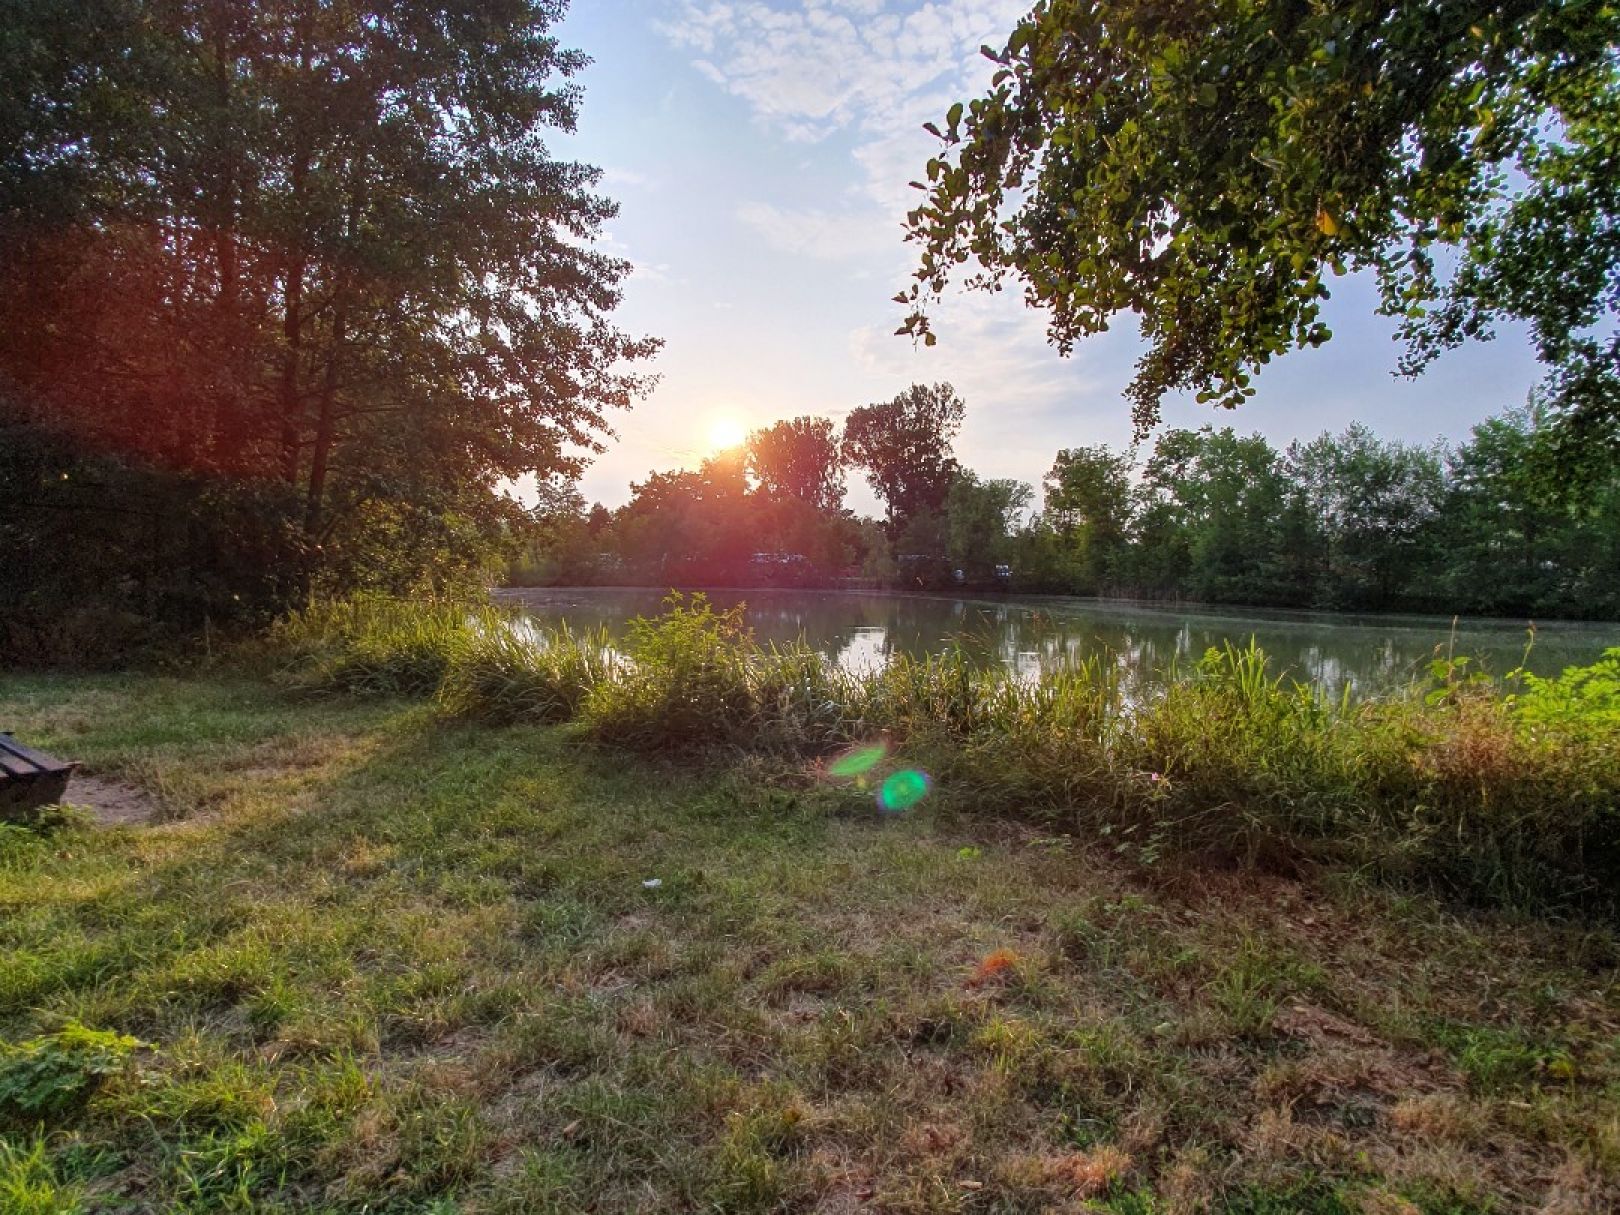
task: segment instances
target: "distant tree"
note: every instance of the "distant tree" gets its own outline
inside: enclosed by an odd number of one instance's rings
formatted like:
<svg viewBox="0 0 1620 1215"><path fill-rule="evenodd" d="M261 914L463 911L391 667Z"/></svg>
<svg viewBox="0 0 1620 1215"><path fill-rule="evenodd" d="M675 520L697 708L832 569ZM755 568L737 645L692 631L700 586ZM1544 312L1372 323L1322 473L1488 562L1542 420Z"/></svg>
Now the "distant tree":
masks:
<svg viewBox="0 0 1620 1215"><path fill-rule="evenodd" d="M961 471L950 485L946 505L946 552L953 569L961 569L969 580L982 583L991 579L997 564L1010 564L1014 536L1033 499L1032 489L1027 483L1008 479L982 480L970 471Z"/></svg>
<svg viewBox="0 0 1620 1215"><path fill-rule="evenodd" d="M792 498L823 510L836 511L841 507L843 498L842 456L833 423L829 419L804 416L778 422L770 427L754 431L748 438L746 450L747 469L766 496L781 499Z"/></svg>
<svg viewBox="0 0 1620 1215"><path fill-rule="evenodd" d="M1314 597L1321 606L1387 608L1431 596L1437 526L1444 503L1445 481L1440 455L1431 449L1380 440L1364 425L1356 423L1337 436L1325 434L1308 443L1293 443L1287 453L1287 473L1320 540L1321 565Z"/></svg>
<svg viewBox="0 0 1620 1215"><path fill-rule="evenodd" d="M1544 405L1535 394L1524 406L1481 422L1447 460L1448 490L1443 515L1444 563L1438 579L1448 597L1478 611L1604 616L1620 609L1620 578L1613 577L1620 552L1620 516L1614 513L1620 494L1620 462L1612 462L1594 491L1583 485L1577 493L1553 475L1558 458Z"/></svg>
<svg viewBox="0 0 1620 1215"><path fill-rule="evenodd" d="M918 513L942 514L948 492L959 468L951 449L964 417L965 405L948 382L931 385L914 385L888 402L876 403L852 410L845 421L842 448L847 463L865 470L869 484L886 505L886 527L893 540Z"/></svg>
<svg viewBox="0 0 1620 1215"><path fill-rule="evenodd" d="M1278 454L1260 434L1242 437L1229 429L1204 428L1197 431L1171 430L1162 434L1143 470L1142 503L1138 511L1138 552L1148 566L1143 572L1160 582L1160 589L1172 589L1211 601L1261 603L1276 600L1280 569L1277 523L1283 514L1288 489Z"/></svg>
<svg viewBox="0 0 1620 1215"><path fill-rule="evenodd" d="M1044 479L1046 520L1064 539L1075 565L1080 589L1095 593L1111 581L1127 537L1132 505L1132 459L1128 454L1111 452L1103 445L1059 450L1053 466Z"/></svg>
<svg viewBox="0 0 1620 1215"><path fill-rule="evenodd" d="M646 577L670 585L736 580L762 541L750 515L740 454L729 453L705 460L697 471L651 472L645 481L631 484L632 497L615 518L615 532L623 558Z"/></svg>
<svg viewBox="0 0 1620 1215"><path fill-rule="evenodd" d="M1139 428L1153 425L1164 393L1185 389L1227 406L1252 395L1251 373L1285 350L1329 339L1320 314L1329 275L1366 269L1380 284L1382 312L1400 319L1408 348L1400 369L1415 375L1440 352L1514 317L1528 322L1549 375L1550 405L1581 433L1620 433L1620 176L1612 169L1620 125L1620 7L1603 3L1494 0L1236 4L1220 0L1040 0L999 49L984 48L998 66L986 95L952 106L937 131L945 147L926 167L923 201L907 218L921 255L913 286L898 298L914 308L901 330L933 342L927 310L964 262L979 267L967 283L993 289L1016 276L1029 303L1048 309L1050 338L1063 353L1125 311L1137 314L1148 346L1128 392Z"/></svg>

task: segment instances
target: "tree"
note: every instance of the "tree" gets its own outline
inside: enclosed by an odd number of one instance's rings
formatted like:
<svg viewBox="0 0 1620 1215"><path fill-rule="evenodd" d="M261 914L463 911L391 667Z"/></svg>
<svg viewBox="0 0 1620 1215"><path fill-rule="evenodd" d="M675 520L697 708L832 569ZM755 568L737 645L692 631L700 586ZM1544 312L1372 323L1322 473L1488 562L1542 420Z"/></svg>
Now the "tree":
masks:
<svg viewBox="0 0 1620 1215"><path fill-rule="evenodd" d="M1620 483L1612 473L1607 487L1575 492L1547 472L1556 459L1548 434L1546 410L1534 395L1526 406L1483 421L1449 460L1450 492L1445 506L1447 554L1444 582L1449 593L1491 611L1595 613L1597 605L1575 588L1586 589L1588 563L1616 542L1591 533L1583 524L1600 518L1608 497L1601 491ZM1608 589L1603 597L1614 601L1615 593Z"/></svg>
<svg viewBox="0 0 1620 1215"><path fill-rule="evenodd" d="M970 582L988 582L994 577L996 565L1010 563L1014 535L1034 496L1028 483L1009 479L982 480L971 472L964 470L958 474L948 490L946 509L946 552L953 569L961 569Z"/></svg>
<svg viewBox="0 0 1620 1215"><path fill-rule="evenodd" d="M526 472L573 475L607 429L609 416L647 386L631 367L658 343L621 334L608 320L630 266L591 247L615 205L593 192L599 171L552 158L542 136L574 125L583 55L561 49L549 29L563 12L557 0L361 0L357 3L100 0L82 7L13 2L0 11L0 66L17 69L0 114L0 379L5 423L50 434L68 453L139 466L145 479L201 478L217 493L251 495L265 513L260 531L282 537L283 591L387 579L397 590L448 554L487 552L520 518L497 485Z"/></svg>
<svg viewBox="0 0 1620 1215"><path fill-rule="evenodd" d="M1137 314L1148 346L1128 392L1139 429L1153 426L1163 394L1184 388L1228 407L1252 395L1251 374L1275 355L1331 337L1320 317L1329 275L1366 269L1378 279L1384 313L1400 318L1408 347L1400 370L1414 375L1440 352L1513 317L1528 321L1550 376L1550 402L1578 435L1620 424L1620 177L1611 169L1620 127L1620 9L1608 4L1535 0L1365 0L1328 4L1187 0L1042 0L999 49L983 51L999 65L986 95L952 106L938 134L944 149L926 165L925 201L908 215L908 236L921 247L914 284L897 298L914 308L900 331L934 342L927 312L962 263L977 263L968 284L995 290L1015 276L1030 304L1048 309L1050 338L1063 353L1125 311Z"/></svg>
<svg viewBox="0 0 1620 1215"><path fill-rule="evenodd" d="M1286 470L1319 539L1321 560L1314 597L1321 607L1391 608L1403 604L1419 606L1436 588L1425 584L1434 562L1433 546L1446 486L1440 456L1435 450L1380 440L1359 422L1337 436L1325 434L1308 443L1289 446Z"/></svg>
<svg viewBox="0 0 1620 1215"><path fill-rule="evenodd" d="M965 413L965 404L948 382L931 385L915 384L889 401L853 409L845 420L842 450L847 462L866 471L868 482L886 506L886 527L893 541L913 517L923 512L940 514L958 467L951 450Z"/></svg>
<svg viewBox="0 0 1620 1215"><path fill-rule="evenodd" d="M1131 519L1132 486L1131 481L1132 461L1128 454L1110 452L1104 445L1094 446L1059 450L1053 466L1044 479L1046 520L1064 537L1077 569L1080 586L1093 594L1112 581Z"/></svg>
<svg viewBox="0 0 1620 1215"><path fill-rule="evenodd" d="M842 458L832 422L826 418L798 417L752 432L747 443L747 469L766 496L779 499L795 499L822 510L838 511L843 501Z"/></svg>
<svg viewBox="0 0 1620 1215"><path fill-rule="evenodd" d="M1263 603L1277 598L1280 568L1277 524L1283 515L1287 490L1279 456L1260 434L1240 438L1231 429L1203 428L1197 431L1169 430L1161 436L1144 468L1139 516L1138 552L1161 588L1213 601Z"/></svg>

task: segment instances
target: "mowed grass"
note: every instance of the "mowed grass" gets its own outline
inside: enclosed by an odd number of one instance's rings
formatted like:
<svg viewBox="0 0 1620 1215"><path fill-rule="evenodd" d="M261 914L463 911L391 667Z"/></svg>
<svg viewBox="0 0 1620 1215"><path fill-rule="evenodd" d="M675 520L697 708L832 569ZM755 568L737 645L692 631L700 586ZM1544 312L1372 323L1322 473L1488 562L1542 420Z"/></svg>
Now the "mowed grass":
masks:
<svg viewBox="0 0 1620 1215"><path fill-rule="evenodd" d="M1456 909L1333 869L1292 880L1175 860L1126 867L1103 840L985 820L948 781L908 814L881 816L868 793L780 760L714 757L684 767L590 746L579 727L452 724L421 702L302 699L246 678L0 677L0 726L154 794L162 821L112 830L70 820L0 835L0 1211L1057 1211L1407 1212L1608 1211L1620 1200L1620 1003L1613 932L1586 922L1509 919ZM35 1118L16 1103L31 1060L65 1057L74 1024L143 1042L104 1076L66 1077L62 1106Z"/></svg>

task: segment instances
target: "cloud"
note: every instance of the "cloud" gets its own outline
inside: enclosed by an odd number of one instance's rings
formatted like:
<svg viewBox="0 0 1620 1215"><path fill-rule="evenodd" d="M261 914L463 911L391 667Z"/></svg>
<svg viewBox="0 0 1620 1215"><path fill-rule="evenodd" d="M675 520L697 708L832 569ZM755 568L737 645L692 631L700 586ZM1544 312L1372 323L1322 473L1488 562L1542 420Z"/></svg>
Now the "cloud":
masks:
<svg viewBox="0 0 1620 1215"><path fill-rule="evenodd" d="M785 252L803 254L823 260L837 260L853 257L865 258L893 250L901 240L898 228L889 224L881 213L869 210L834 215L817 209L785 208L762 202L745 202L737 208L737 218L756 231L773 247Z"/></svg>
<svg viewBox="0 0 1620 1215"><path fill-rule="evenodd" d="M851 126L866 129L895 119L934 85L959 90L973 87L989 75L976 51L981 44L1003 40L1027 8L1026 0L961 0L924 3L905 11L891 11L879 0L809 0L797 9L779 10L757 0L745 3L687 0L677 19L660 24L661 31L677 46L692 53L694 66L712 81L749 104L759 119L791 139L815 140Z"/></svg>
<svg viewBox="0 0 1620 1215"><path fill-rule="evenodd" d="M940 119L952 101L981 92L994 68L979 52L980 45L1002 42L1028 7L1026 0L938 0L895 10L881 0L808 0L798 7L779 9L757 0L684 0L677 18L659 24L665 38L692 55L691 66L715 85L746 103L757 122L787 141L820 142L835 134L850 137L853 185L848 206L838 212L752 200L739 207L737 216L777 248L821 259L890 257L897 282L910 258L901 240L901 221L917 197L908 184L938 147L921 123Z"/></svg>
<svg viewBox="0 0 1620 1215"><path fill-rule="evenodd" d="M621 166L609 164L602 168L602 186L607 193L614 195L626 190L638 190L651 188L657 184L655 179L644 173Z"/></svg>

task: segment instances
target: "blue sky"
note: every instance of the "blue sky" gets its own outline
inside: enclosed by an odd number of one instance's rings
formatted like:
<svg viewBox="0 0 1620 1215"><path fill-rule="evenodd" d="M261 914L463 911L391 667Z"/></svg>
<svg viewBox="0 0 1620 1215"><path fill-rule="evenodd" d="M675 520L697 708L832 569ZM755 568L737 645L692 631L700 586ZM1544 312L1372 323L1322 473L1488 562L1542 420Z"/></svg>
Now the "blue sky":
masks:
<svg viewBox="0 0 1620 1215"><path fill-rule="evenodd" d="M1041 314L1026 309L1017 295L953 294L935 311L939 345L927 350L893 334L902 310L890 299L906 282L912 256L900 236L900 218L916 194L907 187L937 145L920 127L981 87L991 70L977 48L1004 40L1026 6L1021 0L806 0L577 0L559 36L592 56L578 134L553 140L556 152L604 167L604 189L622 205L606 244L637 265L618 317L625 329L664 337L657 391L616 422L619 436L584 475L585 497L618 506L649 470L691 467L712 450L716 423L750 428L807 412L839 418L851 408L890 397L914 381L950 380L969 405L957 455L980 475L1038 481L1060 446L1130 442L1129 408L1121 397L1140 347L1128 322L1061 359L1045 341ZM1166 424L1194 426L1210 421L1265 434L1278 446L1359 420L1385 435L1415 441L1463 437L1479 419L1521 402L1540 374L1521 332L1451 353L1416 382L1396 379L1392 324L1374 316L1370 283L1337 280L1327 314L1335 340L1274 362L1256 381L1259 395L1235 414L1176 399L1165 403ZM872 510L870 492L852 477L850 505Z"/></svg>

